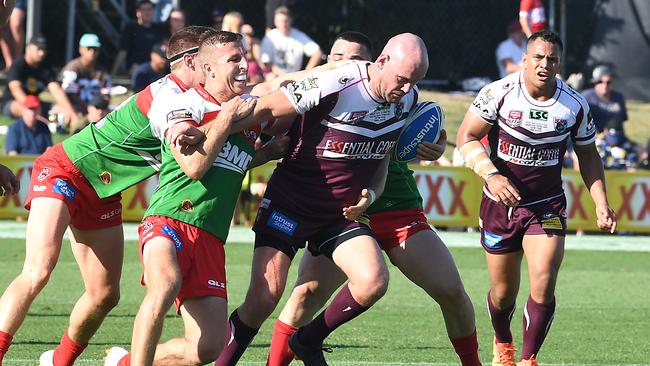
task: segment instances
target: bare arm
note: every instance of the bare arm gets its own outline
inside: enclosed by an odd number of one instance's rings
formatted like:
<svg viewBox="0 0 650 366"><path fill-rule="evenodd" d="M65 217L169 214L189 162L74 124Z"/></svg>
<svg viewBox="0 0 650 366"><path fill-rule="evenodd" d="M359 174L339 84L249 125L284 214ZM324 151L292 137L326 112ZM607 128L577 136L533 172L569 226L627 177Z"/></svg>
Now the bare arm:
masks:
<svg viewBox="0 0 650 366"><path fill-rule="evenodd" d="M252 159L250 169L264 164L270 161L280 159L286 155L290 138L287 136L277 136L261 148L256 151L255 155Z"/></svg>
<svg viewBox="0 0 650 366"><path fill-rule="evenodd" d="M54 98L56 103L60 105L68 116L70 122L75 122L79 119L68 97L65 93L60 84L55 81L53 81L48 84L48 89Z"/></svg>
<svg viewBox="0 0 650 366"><path fill-rule="evenodd" d="M502 202L507 205L516 205L521 198L519 192L509 179L500 174L494 165L490 160L483 146L481 145L480 140L487 135L492 126L484 121L480 116L468 111L465 116L457 133L457 138L456 143L468 167L472 169L486 181L490 193L496 198L498 202Z"/></svg>
<svg viewBox="0 0 650 366"><path fill-rule="evenodd" d="M323 54L319 47L317 52L310 56L309 60L305 68L307 70L311 69L319 65L322 59Z"/></svg>
<svg viewBox="0 0 650 366"><path fill-rule="evenodd" d="M257 103L254 109L249 115L233 124L232 128L232 132L239 132L249 128L254 125L274 118L286 117L291 118L295 117L297 114L293 106L285 94L279 90L276 91L257 99Z"/></svg>
<svg viewBox="0 0 650 366"><path fill-rule="evenodd" d="M224 145L228 137L231 133L231 128L232 122L238 118L240 113L245 113L252 108L255 103L255 99L248 99L234 98L229 101L222 104L222 110L218 115L204 130L205 138L195 145L175 144L170 143L170 149L174 157L185 174L192 179L201 179L210 168Z"/></svg>
<svg viewBox="0 0 650 366"><path fill-rule="evenodd" d="M357 219L377 198L381 196L385 187L390 159L391 154L387 154L382 161L378 169L373 176L368 188L363 190L359 196L359 200L356 205L345 207L343 209L343 214L346 219L353 221Z"/></svg>
<svg viewBox="0 0 650 366"><path fill-rule="evenodd" d="M22 105L26 96L26 94L23 89L21 81L17 80L13 80L8 83L9 90L16 101L17 102Z"/></svg>
<svg viewBox="0 0 650 366"><path fill-rule="evenodd" d="M511 58L507 58L500 61L505 71L509 74L517 72L521 70L521 66L517 63Z"/></svg>
<svg viewBox="0 0 650 366"><path fill-rule="evenodd" d="M519 20L522 30L525 34L527 38L531 36L532 34L528 20L528 19L527 15L520 15L519 18Z"/></svg>
<svg viewBox="0 0 650 366"><path fill-rule="evenodd" d="M615 213L609 205L607 200L604 171L601 159L594 143L586 145L575 145L574 148L579 162L580 172L583 180L588 189L596 207L597 220L597 224L600 229L609 231L613 234L617 225L617 219Z"/></svg>

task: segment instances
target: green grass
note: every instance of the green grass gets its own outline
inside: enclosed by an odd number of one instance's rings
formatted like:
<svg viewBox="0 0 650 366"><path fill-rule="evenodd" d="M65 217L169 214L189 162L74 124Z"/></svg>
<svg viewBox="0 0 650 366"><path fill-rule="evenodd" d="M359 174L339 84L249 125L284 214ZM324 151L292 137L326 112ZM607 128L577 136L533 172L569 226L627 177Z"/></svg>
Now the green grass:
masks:
<svg viewBox="0 0 650 366"><path fill-rule="evenodd" d="M570 251L566 255L558 286L555 322L540 355L545 364L607 365L648 364L650 359L649 325L650 311L650 253ZM408 364L421 363L458 365L457 359L446 336L443 321L437 306L422 291L418 290L391 265L391 284L387 295L370 311L336 331L327 341L336 348L328 357L331 364L362 365L371 363ZM31 308L28 318L15 338L15 342L5 360L5 365L34 364L41 352L55 346L67 324L68 314L82 290L80 276L70 250L66 245L57 267L47 287ZM114 345L128 346L130 339L133 320L144 292L139 285L140 268L136 243L128 241L122 284L122 302L109 316L82 357L80 364L99 364L105 348ZM453 248L453 253L470 296L474 301L481 347L481 357L486 363L490 358L491 327L485 310L484 301L488 286L484 257L480 248ZM252 244L229 244L227 248L230 309L241 303L248 284ZM1 246L3 255L0 259L0 286L5 287L21 268L24 254L23 240L3 239ZM264 364L273 323L269 320L242 359L243 364ZM528 281L523 277L518 310L513 320L513 332L516 340L521 340L521 308L527 295ZM171 311L167 316L163 339L181 335L182 322Z"/></svg>

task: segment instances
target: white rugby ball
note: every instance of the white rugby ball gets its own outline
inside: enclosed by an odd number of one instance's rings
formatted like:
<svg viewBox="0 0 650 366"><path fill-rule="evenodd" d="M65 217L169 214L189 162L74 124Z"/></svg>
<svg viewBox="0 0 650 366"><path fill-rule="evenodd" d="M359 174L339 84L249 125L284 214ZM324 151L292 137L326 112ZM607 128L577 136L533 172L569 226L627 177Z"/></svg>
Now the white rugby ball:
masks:
<svg viewBox="0 0 650 366"><path fill-rule="evenodd" d="M444 113L440 105L434 102L428 101L418 103L409 113L396 144L394 155L396 160L400 162L408 162L415 159L417 152L417 146L421 141L437 142L439 138L441 130L444 129Z"/></svg>

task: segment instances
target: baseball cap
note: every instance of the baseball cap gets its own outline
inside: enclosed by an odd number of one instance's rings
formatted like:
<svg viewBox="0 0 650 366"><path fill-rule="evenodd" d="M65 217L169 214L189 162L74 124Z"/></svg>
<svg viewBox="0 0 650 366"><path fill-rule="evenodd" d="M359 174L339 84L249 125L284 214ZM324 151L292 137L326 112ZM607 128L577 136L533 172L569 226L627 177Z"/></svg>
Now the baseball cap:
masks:
<svg viewBox="0 0 650 366"><path fill-rule="evenodd" d="M591 82L594 83L600 82L601 79L606 75L610 76L610 77L614 76L613 70L608 66L606 65L601 65L596 67L595 67L592 73L592 78Z"/></svg>
<svg viewBox="0 0 650 366"><path fill-rule="evenodd" d="M88 103L88 104L100 109L108 109L109 105L108 99L102 95L100 94L96 94Z"/></svg>
<svg viewBox="0 0 650 366"><path fill-rule="evenodd" d="M34 95L27 95L24 100L22 105L26 108L31 109L39 108L41 105L40 101L38 97Z"/></svg>
<svg viewBox="0 0 650 366"><path fill-rule="evenodd" d="M30 39L29 44L31 44L35 45L39 48L43 49L47 48L47 40L44 36L39 34L34 36Z"/></svg>
<svg viewBox="0 0 650 366"><path fill-rule="evenodd" d="M79 46L89 48L97 48L101 47L101 44L99 38L96 34L90 33L86 33L81 36L79 43Z"/></svg>
<svg viewBox="0 0 650 366"><path fill-rule="evenodd" d="M157 54L166 59L167 57L167 45L163 43L158 43L154 45L151 52L153 52Z"/></svg>

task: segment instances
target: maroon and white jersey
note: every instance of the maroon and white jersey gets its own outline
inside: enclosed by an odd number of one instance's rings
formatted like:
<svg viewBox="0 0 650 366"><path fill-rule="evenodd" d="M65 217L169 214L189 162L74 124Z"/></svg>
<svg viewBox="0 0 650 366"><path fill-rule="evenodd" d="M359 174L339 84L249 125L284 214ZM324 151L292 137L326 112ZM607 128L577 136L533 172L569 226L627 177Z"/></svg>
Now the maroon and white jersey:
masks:
<svg viewBox="0 0 650 366"><path fill-rule="evenodd" d="M491 150L491 159L501 174L509 178L522 195L521 205L563 195L561 176L563 156L567 147L567 141L570 137L574 145L586 145L594 142L596 130L587 102L582 96L558 78L556 92L551 99L541 102L532 98L525 87L522 73L515 73L484 87L473 102L469 110L493 126L488 135L488 139ZM485 187L484 192L490 196Z"/></svg>
<svg viewBox="0 0 650 366"><path fill-rule="evenodd" d="M417 90L413 89L397 103L386 103L369 91L368 62L355 62L332 70L318 73L288 85L282 89L299 114L289 133L291 140L289 152L274 172L267 190L267 197L277 201L281 195L294 212L310 215L318 213L342 215L341 208L356 203L363 188L367 188L382 159L393 150L408 113L417 102Z"/></svg>

